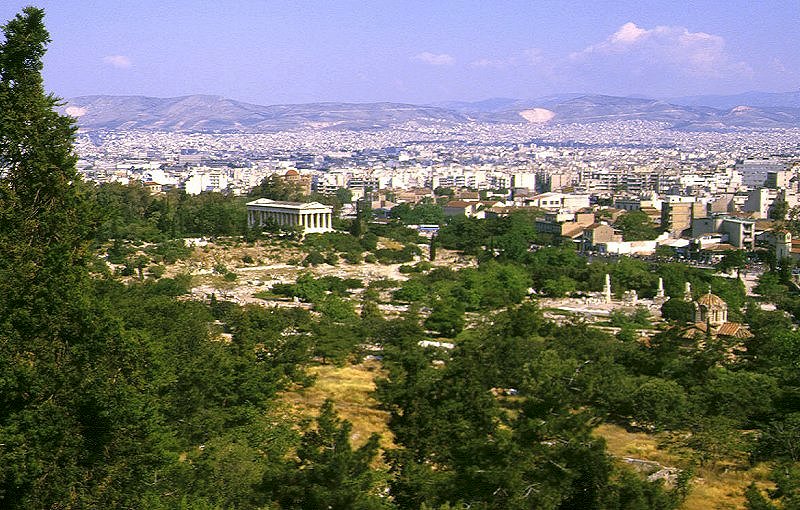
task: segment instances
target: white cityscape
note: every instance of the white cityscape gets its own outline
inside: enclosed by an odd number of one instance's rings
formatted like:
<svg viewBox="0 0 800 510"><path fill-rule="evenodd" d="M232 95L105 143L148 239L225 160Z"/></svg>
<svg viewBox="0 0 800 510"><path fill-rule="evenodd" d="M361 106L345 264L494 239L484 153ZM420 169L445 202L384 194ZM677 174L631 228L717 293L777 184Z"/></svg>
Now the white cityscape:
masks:
<svg viewBox="0 0 800 510"><path fill-rule="evenodd" d="M797 175L800 170L800 129L780 129L686 132L670 128L668 124L646 121L622 121L587 124L547 125L487 124L435 127L410 122L395 129L367 130L333 130L303 129L270 133L195 133L115 130L79 132L77 140L78 167L86 179L97 182L141 183L155 193L182 188L186 193L219 192L244 195L269 175L288 176L306 185L310 193L331 194L342 188L349 189L354 201L369 195L373 209L388 210L400 203L415 203L432 196L437 187L460 191L444 208L445 214L483 217L506 214L516 208L536 207L553 213L537 220L537 230L569 237L582 248L615 253L652 253L659 244L685 249L691 240L705 247L752 248L758 235L770 230L769 219L776 203L789 210L799 204ZM603 208L620 211L643 210L666 231L657 239L624 243L605 222L585 213ZM346 203L341 213L352 213L355 205Z"/></svg>

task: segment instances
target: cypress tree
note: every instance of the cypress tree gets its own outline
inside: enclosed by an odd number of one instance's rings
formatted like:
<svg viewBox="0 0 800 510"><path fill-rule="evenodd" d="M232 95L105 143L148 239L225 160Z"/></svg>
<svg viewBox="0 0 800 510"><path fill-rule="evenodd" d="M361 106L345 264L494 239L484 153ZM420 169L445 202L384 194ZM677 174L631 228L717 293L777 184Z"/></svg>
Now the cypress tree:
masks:
<svg viewBox="0 0 800 510"><path fill-rule="evenodd" d="M71 118L57 113L58 99L44 91L41 73L43 56L50 39L43 23L44 11L29 6L1 28L5 39L0 42L0 508L130 507L123 494L136 492L135 478L145 463L140 456L149 454L144 430L147 407L140 402L141 388L133 387L135 351L118 322L96 298L88 267L93 221L84 186L76 172L73 146L75 127Z"/></svg>

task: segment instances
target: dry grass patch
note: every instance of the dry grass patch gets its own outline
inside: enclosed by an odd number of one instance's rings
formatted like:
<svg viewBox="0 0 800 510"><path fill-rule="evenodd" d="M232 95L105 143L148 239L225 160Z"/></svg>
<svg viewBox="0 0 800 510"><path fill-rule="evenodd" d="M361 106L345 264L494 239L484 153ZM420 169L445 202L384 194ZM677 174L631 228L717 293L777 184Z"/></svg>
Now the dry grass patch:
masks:
<svg viewBox="0 0 800 510"><path fill-rule="evenodd" d="M681 508L685 510L732 509L744 508L744 490L753 481L765 487L769 485L766 481L769 470L769 466L763 463L747 469L727 469L708 467L694 467L694 476L692 480L690 493ZM660 438L656 435L639 432L629 432L622 427L610 424L603 424L596 428L596 434L605 439L609 453L617 457L631 457L658 462L663 465L681 468L692 467L692 462L675 453L659 448Z"/></svg>
<svg viewBox="0 0 800 510"><path fill-rule="evenodd" d="M382 248L394 250L399 250L403 249L404 245L403 243L391 239L385 238L379 238L379 248Z"/></svg>
<svg viewBox="0 0 800 510"><path fill-rule="evenodd" d="M380 363L373 361L341 367L329 366L315 366L308 369L309 374L316 377L315 383L311 387L285 393L283 399L301 411L305 416L312 417L317 415L325 399L331 398L340 417L349 421L353 426L351 437L354 448L363 445L372 433L381 434L381 444L384 448L392 446L391 434L387 427L388 413L377 409L377 402L372 396L375 386L374 379L381 374Z"/></svg>
<svg viewBox="0 0 800 510"><path fill-rule="evenodd" d="M609 453L617 457L630 457L657 462L663 465L680 467L681 461L678 457L664 450L660 449L658 445L659 441L657 437L641 432L629 432L621 426L605 423L594 429L597 435L605 439Z"/></svg>

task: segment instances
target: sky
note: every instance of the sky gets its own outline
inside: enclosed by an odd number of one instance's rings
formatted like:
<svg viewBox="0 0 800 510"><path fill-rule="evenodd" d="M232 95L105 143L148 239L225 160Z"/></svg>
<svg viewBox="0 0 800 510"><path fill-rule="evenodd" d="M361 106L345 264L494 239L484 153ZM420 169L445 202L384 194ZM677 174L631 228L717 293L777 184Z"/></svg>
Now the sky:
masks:
<svg viewBox="0 0 800 510"><path fill-rule="evenodd" d="M63 98L100 94L172 97L193 94L211 94L263 105L330 101L434 103L448 101L477 101L493 98L529 99L561 93L586 93L663 98L704 94L727 94L751 91L783 92L800 90L800 0L700 0L691 2L652 0L530 0L526 1L416 0L385 1L317 0L313 1L227 0L0 0L0 19L4 23L27 5L45 8L45 22L52 40L45 58L45 88Z"/></svg>

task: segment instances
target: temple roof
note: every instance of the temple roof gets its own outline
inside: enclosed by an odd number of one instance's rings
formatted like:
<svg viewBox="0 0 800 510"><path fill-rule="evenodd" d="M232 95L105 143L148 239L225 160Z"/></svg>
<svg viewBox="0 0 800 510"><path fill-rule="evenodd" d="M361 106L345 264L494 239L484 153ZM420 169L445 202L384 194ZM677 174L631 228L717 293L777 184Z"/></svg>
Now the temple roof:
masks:
<svg viewBox="0 0 800 510"><path fill-rule="evenodd" d="M316 202L306 202L308 203L301 202L279 201L264 198L260 198L245 204L249 207L265 206L268 207L275 207L287 209L308 210L327 210L328 212L332 211L332 207Z"/></svg>

